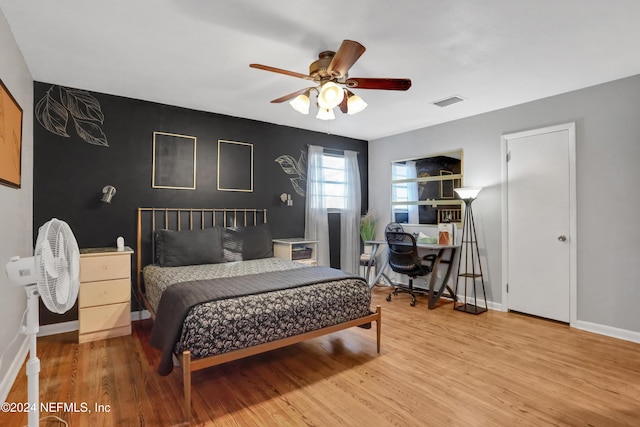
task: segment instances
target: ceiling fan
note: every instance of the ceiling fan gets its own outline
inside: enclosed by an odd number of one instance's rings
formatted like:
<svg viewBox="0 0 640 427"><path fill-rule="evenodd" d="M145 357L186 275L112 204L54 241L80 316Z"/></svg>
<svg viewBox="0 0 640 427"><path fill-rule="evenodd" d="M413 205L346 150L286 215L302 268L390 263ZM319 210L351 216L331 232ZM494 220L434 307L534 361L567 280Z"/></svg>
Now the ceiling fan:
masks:
<svg viewBox="0 0 640 427"><path fill-rule="evenodd" d="M330 120L336 118L332 110L338 106L343 113L354 114L363 110L368 106L361 98L353 93L351 89L399 90L406 91L411 87L411 80L407 78L364 78L348 77L349 70L365 51L365 47L356 41L344 40L337 52L331 51L324 51L319 54L318 59L309 65L309 75L260 64L250 64L251 68L268 71L312 81L317 85L299 90L271 101L271 103L281 103L289 100L292 107L297 111L303 114L308 114L310 103L309 96L313 90L317 93L317 102L319 109L316 118L324 120Z"/></svg>

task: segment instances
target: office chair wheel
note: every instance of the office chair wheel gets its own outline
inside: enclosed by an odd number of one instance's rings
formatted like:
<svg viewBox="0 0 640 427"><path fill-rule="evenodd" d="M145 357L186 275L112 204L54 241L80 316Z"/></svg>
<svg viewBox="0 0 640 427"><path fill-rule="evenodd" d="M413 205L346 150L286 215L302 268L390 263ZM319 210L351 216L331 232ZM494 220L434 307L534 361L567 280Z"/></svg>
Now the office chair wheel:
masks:
<svg viewBox="0 0 640 427"><path fill-rule="evenodd" d="M390 293L386 298L387 301L390 302L392 298Z"/></svg>
<svg viewBox="0 0 640 427"><path fill-rule="evenodd" d="M416 304L416 300L415 296L412 295L412 298L410 304L411 306L415 306Z"/></svg>

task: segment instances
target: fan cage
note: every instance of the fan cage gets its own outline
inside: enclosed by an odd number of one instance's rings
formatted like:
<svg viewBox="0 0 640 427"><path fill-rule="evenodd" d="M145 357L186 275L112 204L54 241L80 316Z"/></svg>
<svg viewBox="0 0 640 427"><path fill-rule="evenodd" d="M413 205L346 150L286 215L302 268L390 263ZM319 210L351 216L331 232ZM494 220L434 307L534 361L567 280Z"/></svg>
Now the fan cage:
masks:
<svg viewBox="0 0 640 427"><path fill-rule="evenodd" d="M63 221L54 218L40 227L35 250L36 267L38 271L38 278L37 285L40 296L47 309L55 313L63 313L69 310L76 302L79 289L79 249L74 235L68 224Z"/></svg>

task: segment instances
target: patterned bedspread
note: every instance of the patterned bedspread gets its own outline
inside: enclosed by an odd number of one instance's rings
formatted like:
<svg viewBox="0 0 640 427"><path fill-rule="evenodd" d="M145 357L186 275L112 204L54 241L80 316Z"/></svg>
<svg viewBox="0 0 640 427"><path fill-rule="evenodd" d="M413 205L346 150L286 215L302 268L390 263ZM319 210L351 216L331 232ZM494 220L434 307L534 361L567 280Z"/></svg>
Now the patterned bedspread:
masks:
<svg viewBox="0 0 640 427"><path fill-rule="evenodd" d="M366 316L370 314L370 292L365 280L357 278L347 278L323 283L200 304L191 309L184 321L180 338L175 347L177 353L187 349L191 351L193 357L198 358L224 353L300 334ZM183 267L166 267L148 266L143 270L149 301L157 309L162 291L173 284L193 280L246 275L288 269L305 268L305 264L274 258L220 264ZM152 302L151 295L156 295Z"/></svg>

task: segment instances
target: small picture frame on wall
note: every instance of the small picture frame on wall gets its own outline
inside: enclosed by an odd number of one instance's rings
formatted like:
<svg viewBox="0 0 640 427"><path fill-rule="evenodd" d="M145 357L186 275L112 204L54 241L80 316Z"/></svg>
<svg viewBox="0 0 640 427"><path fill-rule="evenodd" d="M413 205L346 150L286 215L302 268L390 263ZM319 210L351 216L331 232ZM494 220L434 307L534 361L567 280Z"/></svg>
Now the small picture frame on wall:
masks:
<svg viewBox="0 0 640 427"><path fill-rule="evenodd" d="M196 190L196 145L197 141L196 137L192 136L161 132L155 131L153 137L152 188Z"/></svg>
<svg viewBox="0 0 640 427"><path fill-rule="evenodd" d="M217 190L222 191L253 192L253 144L241 142L218 140Z"/></svg>
<svg viewBox="0 0 640 427"><path fill-rule="evenodd" d="M23 110L0 79L0 183L12 187L17 188L21 188L21 159L22 137L22 118Z"/></svg>

